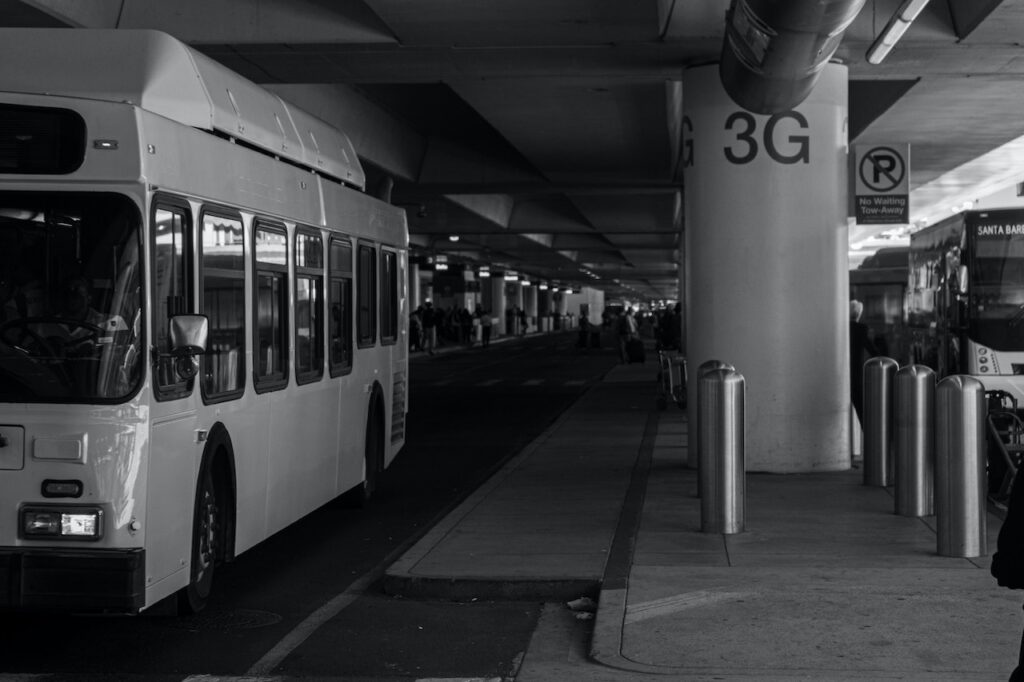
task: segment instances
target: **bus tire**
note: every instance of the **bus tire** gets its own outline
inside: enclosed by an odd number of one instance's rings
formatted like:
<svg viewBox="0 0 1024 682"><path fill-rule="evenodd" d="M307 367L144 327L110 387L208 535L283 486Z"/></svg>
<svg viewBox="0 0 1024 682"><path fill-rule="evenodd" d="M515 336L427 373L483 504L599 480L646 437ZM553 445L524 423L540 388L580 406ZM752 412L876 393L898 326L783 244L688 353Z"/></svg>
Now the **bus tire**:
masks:
<svg viewBox="0 0 1024 682"><path fill-rule="evenodd" d="M341 506L348 508L365 508L368 504L377 487L379 480L379 476L383 469L384 446L383 404L378 390L374 390L368 412L364 450L365 477L362 482L345 493L340 498Z"/></svg>
<svg viewBox="0 0 1024 682"><path fill-rule="evenodd" d="M205 608L212 589L214 573L220 548L219 543L220 539L221 513L218 507L218 498L211 467L205 466L197 487L196 504L193 525L191 549L191 563L189 584L179 592L179 611L185 614L196 614Z"/></svg>

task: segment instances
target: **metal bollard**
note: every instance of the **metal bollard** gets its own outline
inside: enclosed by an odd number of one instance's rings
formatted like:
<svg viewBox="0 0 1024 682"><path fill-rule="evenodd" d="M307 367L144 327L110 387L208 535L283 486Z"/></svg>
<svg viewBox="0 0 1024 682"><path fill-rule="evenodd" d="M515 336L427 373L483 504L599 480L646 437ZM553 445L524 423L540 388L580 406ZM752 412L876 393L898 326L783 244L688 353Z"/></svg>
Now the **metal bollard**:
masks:
<svg viewBox="0 0 1024 682"><path fill-rule="evenodd" d="M893 463L891 454L893 413L892 404L894 380L898 365L895 360L885 357L875 357L868 360L863 366L864 398L863 481L864 485L879 486L884 487L890 484Z"/></svg>
<svg viewBox="0 0 1024 682"><path fill-rule="evenodd" d="M940 381L936 389L935 433L936 451L935 478L935 503L938 555L954 557L975 557L987 555L985 430L986 406L983 383L972 377L955 374Z"/></svg>
<svg viewBox="0 0 1024 682"><path fill-rule="evenodd" d="M912 517L931 516L934 512L934 420L935 372L925 365L910 365L897 370L895 378L895 512L900 515Z"/></svg>
<svg viewBox="0 0 1024 682"><path fill-rule="evenodd" d="M741 375L730 369L716 369L706 373L699 379L698 394L701 405L700 448L701 458L699 472L702 492L701 501L701 532L731 534L743 532L745 522L745 466L744 443L744 413L745 381Z"/></svg>
<svg viewBox="0 0 1024 682"><path fill-rule="evenodd" d="M692 439L688 444L687 459L687 465L689 469L699 470L700 464L700 446L701 402L699 395L693 418L690 422ZM734 370L733 365L714 359L710 359L701 364L697 371L698 389L699 393L699 381L707 372L720 369ZM702 495L700 477L698 476L697 497Z"/></svg>

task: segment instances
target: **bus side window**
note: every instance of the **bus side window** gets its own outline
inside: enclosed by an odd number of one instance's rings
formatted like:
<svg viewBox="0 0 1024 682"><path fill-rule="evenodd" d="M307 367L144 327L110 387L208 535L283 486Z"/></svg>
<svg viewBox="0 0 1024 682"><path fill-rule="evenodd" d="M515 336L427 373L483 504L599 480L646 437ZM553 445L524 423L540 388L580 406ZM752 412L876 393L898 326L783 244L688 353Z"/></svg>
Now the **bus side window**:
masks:
<svg viewBox="0 0 1024 682"><path fill-rule="evenodd" d="M203 359L203 388L205 398L211 402L233 398L241 395L244 389L245 365L245 326L244 233L240 217L205 212L203 219L201 262L202 311L209 319L209 347Z"/></svg>
<svg viewBox="0 0 1024 682"><path fill-rule="evenodd" d="M288 381L288 289L287 285L288 267L287 235L284 226L265 223L258 221L254 230L254 247L255 265L253 306L254 310L254 384L258 392L286 386Z"/></svg>
<svg viewBox="0 0 1024 682"><path fill-rule="evenodd" d="M298 228L295 237L295 279L296 379L300 384L319 380L323 375L324 343L323 284L323 241L320 233L304 228Z"/></svg>
<svg viewBox="0 0 1024 682"><path fill-rule="evenodd" d="M153 312L154 384L157 399L164 400L184 396L192 391L193 379L183 380L174 370L174 360L170 355L169 320L174 315L192 312L190 284L191 223L189 210L185 207L165 205L156 205L153 216L153 235L152 260L153 266L152 289Z"/></svg>
<svg viewBox="0 0 1024 682"><path fill-rule="evenodd" d="M381 259L380 288L381 291L380 312L381 341L385 344L392 344L396 342L398 326L398 276L397 253L389 250L381 250Z"/></svg>
<svg viewBox="0 0 1024 682"><path fill-rule="evenodd" d="M338 376L352 370L352 245L348 240L332 237L330 241L329 254L329 278L328 305L330 313L328 322L329 326L329 359L331 376Z"/></svg>
<svg viewBox="0 0 1024 682"><path fill-rule="evenodd" d="M359 347L371 346L375 343L377 331L377 263L375 255L375 249L372 245L360 244L358 248L357 280L357 329Z"/></svg>

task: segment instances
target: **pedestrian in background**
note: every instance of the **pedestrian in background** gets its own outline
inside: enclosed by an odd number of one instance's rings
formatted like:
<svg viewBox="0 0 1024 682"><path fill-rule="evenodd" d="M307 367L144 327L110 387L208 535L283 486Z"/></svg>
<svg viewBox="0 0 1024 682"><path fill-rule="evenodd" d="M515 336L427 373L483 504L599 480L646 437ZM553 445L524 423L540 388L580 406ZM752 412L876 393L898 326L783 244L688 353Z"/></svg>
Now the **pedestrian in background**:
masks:
<svg viewBox="0 0 1024 682"><path fill-rule="evenodd" d="M418 306L410 315L410 351L423 351L423 331L422 322L423 310L422 306Z"/></svg>
<svg viewBox="0 0 1024 682"><path fill-rule="evenodd" d="M431 302L427 301L424 306L422 324L424 337L423 342L423 348L427 351L429 355L433 355L437 340L436 336L437 330L437 313L434 309Z"/></svg>
<svg viewBox="0 0 1024 682"><path fill-rule="evenodd" d="M623 364L629 363L628 345L630 340L637 337L637 325L632 307L625 309L619 318L618 325L618 330L620 357Z"/></svg>
<svg viewBox="0 0 1024 682"><path fill-rule="evenodd" d="M993 554L990 571L1000 586L1012 589L1024 589L1024 484L1014 484L1005 517L999 532L997 542L997 551ZM1024 636L1022 636L1021 645L1017 666L1009 678L1009 682L1024 682Z"/></svg>
<svg viewBox="0 0 1024 682"><path fill-rule="evenodd" d="M492 320L490 312L483 310L481 306L477 305L475 312L475 316L478 320L481 328L481 344L482 348L486 348L490 346L490 342L492 327Z"/></svg>
<svg viewBox="0 0 1024 682"><path fill-rule="evenodd" d="M868 326L860 321L863 310L863 304L855 299L850 301L850 338L849 342L851 363L850 370L851 401L855 409L859 421L863 426L863 365L869 358L879 355L878 351L871 339Z"/></svg>

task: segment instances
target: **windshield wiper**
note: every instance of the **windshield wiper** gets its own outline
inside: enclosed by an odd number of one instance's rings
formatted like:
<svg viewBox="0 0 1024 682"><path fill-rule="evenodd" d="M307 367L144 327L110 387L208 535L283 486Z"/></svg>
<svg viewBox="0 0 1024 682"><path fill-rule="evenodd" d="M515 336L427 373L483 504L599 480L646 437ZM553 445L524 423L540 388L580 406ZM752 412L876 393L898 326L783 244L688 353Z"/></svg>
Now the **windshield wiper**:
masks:
<svg viewBox="0 0 1024 682"><path fill-rule="evenodd" d="M1024 304L1020 304L1017 311L1010 319L1009 324L1010 327L1014 327L1020 324L1023 319L1024 321Z"/></svg>

